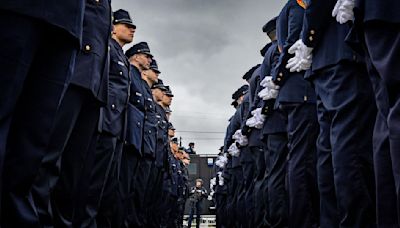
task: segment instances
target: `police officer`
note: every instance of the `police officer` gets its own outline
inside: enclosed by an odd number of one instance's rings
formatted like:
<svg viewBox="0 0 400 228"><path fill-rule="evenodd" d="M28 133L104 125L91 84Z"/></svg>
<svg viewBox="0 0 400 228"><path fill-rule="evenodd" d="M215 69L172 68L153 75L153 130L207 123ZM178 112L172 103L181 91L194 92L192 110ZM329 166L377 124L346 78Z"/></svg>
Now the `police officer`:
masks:
<svg viewBox="0 0 400 228"><path fill-rule="evenodd" d="M241 125L242 133L247 136L248 140L247 148L242 149L248 151L248 154L246 153L241 154L243 160L245 155L249 156L246 163L251 162L252 166L248 166L253 169L252 171L252 175L247 181L249 181L246 196L246 209L248 224L251 227L261 223L262 219L263 207L264 206L262 200L256 200L255 196L260 196L261 193L260 184L261 177L263 177L265 172L265 162L263 144L261 138L262 134L261 127L257 128L247 128L246 121L252 116L251 112L257 109L261 104L262 100L258 98L258 93L260 90L260 65L259 63L244 74L242 78L250 84L248 97L249 101L249 107L243 118L244 118Z"/></svg>
<svg viewBox="0 0 400 228"><path fill-rule="evenodd" d="M121 162L121 184L128 193L125 200L127 213L124 219L127 224L138 226L141 224L138 217L138 211L140 207L136 204L140 202L134 197L137 197L134 187L137 187L136 183L136 175L138 171L139 161L142 157L143 145L145 114L145 99L144 95L145 91L144 82L142 78L141 72L149 69L152 61L152 56L146 42L142 42L137 44L136 44L126 51L125 54L128 58L131 65L130 74L131 79L130 92L131 95L128 106L128 113L127 120L128 124L126 142L123 151Z"/></svg>
<svg viewBox="0 0 400 228"><path fill-rule="evenodd" d="M85 1L81 0L70 2L46 2L46 4L39 4L23 0L5 0L0 3L1 30L7 32L2 34L0 38L2 45L0 49L0 68L2 73L0 79L0 175L1 181L0 185L1 203L0 210L2 226L27 227L38 227L38 219L34 212L35 206L27 200L31 197L29 192L38 170L51 134L57 109L73 71L76 54L82 41L83 19Z"/></svg>
<svg viewBox="0 0 400 228"><path fill-rule="evenodd" d="M127 104L130 93L129 89L130 83L130 79L129 72L130 68L128 60L123 52L122 47L133 41L133 34L136 28L132 21L128 12L121 9L114 12L112 39L110 41L109 99L108 105L101 110L99 128L100 132L97 140L96 149L96 156L94 162L94 166L91 171L90 186L90 191L87 197L88 201L85 208L85 214L83 226L97 226L101 227L114 226L118 226L121 222L118 218L118 214L123 213L122 196L118 190L118 183L119 175L118 164L120 163L122 148L125 139L127 124L126 126Z"/></svg>
<svg viewBox="0 0 400 228"><path fill-rule="evenodd" d="M81 178L85 175L80 171L75 171L70 165L80 162L86 166L91 163L95 152L94 142L96 141L96 136L100 106L106 104L108 97L108 45L111 27L111 7L109 1L105 1L100 4L86 3L83 25L83 41L84 45L78 53L76 60L75 70L72 76L70 83L60 104L56 118L55 125L38 174L31 191L38 212L40 223L44 226L52 226L53 223L51 214L55 215L57 221L58 211L69 210L61 203L53 206L59 209L54 213L49 211L50 205L50 194L58 180L60 171L62 167L61 180L63 180L63 175L70 175L76 184L79 180L74 174L78 172ZM71 199L77 200L78 195L69 195L67 203L73 203ZM77 192L84 194L86 186ZM83 204L74 206L81 208L85 206ZM88 179L90 174L87 172L85 177ZM65 187L71 189L73 184ZM58 163L61 159L61 165Z"/></svg>
<svg viewBox="0 0 400 228"><path fill-rule="evenodd" d="M318 141L318 180L321 202L321 226L328 227L346 226L357 227L371 227L375 222L372 159L372 147L371 143L373 129L372 124L375 119L375 109L373 95L370 81L365 79L367 71L362 59L344 42L349 30L349 26L345 24L341 25L331 16L336 1L312 1L305 13L304 24L301 40L297 41L291 51L299 50L299 54L312 54L312 78L318 98L318 115L320 126L320 131ZM293 70L300 70L308 67L301 67ZM301 59L305 59L300 55L295 55Z"/></svg>
<svg viewBox="0 0 400 228"><path fill-rule="evenodd" d="M193 186L189 192L190 198L190 207L191 205L188 223L188 227L191 227L192 222L194 213L196 213L196 228L200 228L200 215L202 208L201 204L203 200L203 199L207 197L207 192L205 188L203 186L203 180L201 179L196 179L194 188Z"/></svg>
<svg viewBox="0 0 400 228"><path fill-rule="evenodd" d="M280 87L279 94L276 100L276 106L283 110L285 115L288 119L288 124L287 128L289 141L288 142L289 149L287 174L288 178L289 208L289 227L311 227L318 226L319 215L318 210L319 205L317 188L315 167L316 161L316 148L315 143L318 133L318 126L315 102L315 93L309 82L304 79L304 73L300 72L290 72L285 68L290 57L288 50L299 38L303 23L304 9L298 4L296 0L289 0L282 10L278 18L277 27L278 46L281 52L278 63L272 73L273 82Z"/></svg>
<svg viewBox="0 0 400 228"><path fill-rule="evenodd" d="M378 227L398 227L400 219L400 201L399 164L400 158L397 153L399 146L399 110L399 94L397 89L399 86L398 68L399 64L397 59L393 54L398 52L399 46L398 38L399 34L398 26L400 22L399 16L396 12L400 9L399 2L389 0L376 2L367 0L359 0L357 1L345 1L336 3L335 8L339 9L336 14L336 19L341 23L351 24L349 21L355 16L352 32L348 38L354 50L366 49L362 52L365 56L369 74L373 84L378 111L375 124L373 140L374 166L376 190L376 204L377 221ZM345 11L338 6L347 6Z"/></svg>
<svg viewBox="0 0 400 228"><path fill-rule="evenodd" d="M241 148L240 155L233 156L229 156L229 160L228 164L224 170L224 179L226 179L227 191L226 208L226 215L231 216L236 219L229 218L226 225L229 227L234 226L244 225L246 218L245 213L240 213L239 208L245 208L245 200L246 186L244 183L244 173L248 174L247 170L251 170L251 163L243 164L243 157L249 160L249 154L243 155L243 148ZM224 143L224 151L228 152L228 150L232 144L236 144L232 137L237 130L241 129L245 116L248 111L248 107L249 105L247 96L249 85L243 85L232 94L232 99L237 102L238 106L235 113L231 119L227 128ZM248 169L244 170L243 165L245 165Z"/></svg>
<svg viewBox="0 0 400 228"><path fill-rule="evenodd" d="M136 221L133 222L137 228L147 224L146 213L146 191L152 164L155 158L156 136L157 132L156 125L157 122L155 106L151 90L152 85L157 82L158 78L157 74L152 70L150 68L153 56L150 52L150 48L146 42L141 42L128 49L126 53L132 65L132 82L131 87L133 104L142 112L144 116L141 152L142 157L139 160L137 166L137 170L134 177L134 193L135 203L134 208ZM132 135L137 134L133 130L128 130Z"/></svg>
<svg viewBox="0 0 400 228"><path fill-rule="evenodd" d="M269 152L265 154L266 168L267 166L263 181L263 188L264 192L263 199L266 205L263 222L263 226L280 227L288 227L288 217L287 210L288 206L287 197L287 193L285 185L286 174L287 142L287 119L279 109L273 109L267 111L268 114L265 120L263 128L263 141L265 145L264 148ZM269 21L263 26L263 30L272 42L268 44L264 54L264 59L260 69L262 80L267 76L271 75L271 71L277 63L280 55L276 38L276 17ZM262 107L268 107L268 101L264 101Z"/></svg>

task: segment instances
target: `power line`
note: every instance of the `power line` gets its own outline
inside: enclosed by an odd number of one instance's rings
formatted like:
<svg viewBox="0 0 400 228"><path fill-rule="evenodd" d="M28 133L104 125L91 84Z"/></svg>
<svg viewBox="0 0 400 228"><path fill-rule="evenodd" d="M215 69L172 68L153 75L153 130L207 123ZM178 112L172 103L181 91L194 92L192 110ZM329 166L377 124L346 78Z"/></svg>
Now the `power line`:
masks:
<svg viewBox="0 0 400 228"><path fill-rule="evenodd" d="M204 134L202 133L207 134L225 134L225 132L221 132L213 131L215 132L209 131L175 131L178 133L200 133Z"/></svg>

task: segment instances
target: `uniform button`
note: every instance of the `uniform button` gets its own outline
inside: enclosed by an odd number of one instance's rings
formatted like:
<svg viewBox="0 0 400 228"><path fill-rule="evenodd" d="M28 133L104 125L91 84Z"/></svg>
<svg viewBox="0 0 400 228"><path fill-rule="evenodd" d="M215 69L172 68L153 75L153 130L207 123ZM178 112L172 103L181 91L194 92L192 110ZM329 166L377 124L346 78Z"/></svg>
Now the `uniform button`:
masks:
<svg viewBox="0 0 400 228"><path fill-rule="evenodd" d="M152 105L149 106L151 110L152 106Z"/></svg>
<svg viewBox="0 0 400 228"><path fill-rule="evenodd" d="M310 41L313 41L313 37L311 35L309 38Z"/></svg>
<svg viewBox="0 0 400 228"><path fill-rule="evenodd" d="M152 133L150 129L149 131L150 135Z"/></svg>
<svg viewBox="0 0 400 228"><path fill-rule="evenodd" d="M115 109L115 104L112 104L111 107L113 109Z"/></svg>
<svg viewBox="0 0 400 228"><path fill-rule="evenodd" d="M278 76L283 77L283 73L282 72L278 74L280 75Z"/></svg>
<svg viewBox="0 0 400 228"><path fill-rule="evenodd" d="M119 74L122 75L123 73L124 72L120 71Z"/></svg>
<svg viewBox="0 0 400 228"><path fill-rule="evenodd" d="M307 101L308 99L308 97L306 96L304 96L304 101Z"/></svg>
<svg viewBox="0 0 400 228"><path fill-rule="evenodd" d="M126 141L124 141L125 146L127 144L129 143Z"/></svg>
<svg viewBox="0 0 400 228"><path fill-rule="evenodd" d="M140 100L137 100L137 103L140 103Z"/></svg>
<svg viewBox="0 0 400 228"><path fill-rule="evenodd" d="M310 34L314 35L315 34L315 30L311 30L310 33Z"/></svg>
<svg viewBox="0 0 400 228"><path fill-rule="evenodd" d="M137 125L140 126L141 125L140 122L137 122Z"/></svg>
<svg viewBox="0 0 400 228"><path fill-rule="evenodd" d="M95 0L97 4L98 2L99 4L100 0Z"/></svg>
<svg viewBox="0 0 400 228"><path fill-rule="evenodd" d="M91 46L90 45L86 45L85 48L86 51L90 51L91 50Z"/></svg>
<svg viewBox="0 0 400 228"><path fill-rule="evenodd" d="M278 81L281 81L281 78L277 78Z"/></svg>

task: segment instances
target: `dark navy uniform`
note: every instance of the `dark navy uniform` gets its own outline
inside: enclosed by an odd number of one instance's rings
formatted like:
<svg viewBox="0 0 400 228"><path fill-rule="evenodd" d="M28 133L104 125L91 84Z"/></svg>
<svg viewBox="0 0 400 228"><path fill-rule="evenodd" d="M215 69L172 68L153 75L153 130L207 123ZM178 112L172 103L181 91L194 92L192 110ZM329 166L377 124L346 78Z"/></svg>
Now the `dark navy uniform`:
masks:
<svg viewBox="0 0 400 228"><path fill-rule="evenodd" d="M399 51L399 29L400 18L398 12L400 8L400 2L391 0L376 1L366 0L357 0L354 11L355 15L355 20L353 32L358 35L353 39L352 33L348 37L350 41L356 41L357 45L363 47L370 77L373 84L378 112L374 132L373 149L374 147L374 164L376 192L377 224L383 227L398 227L400 219L400 165L399 167L400 158L397 152L400 145L399 136L399 125L400 121L399 112L400 106L398 89L400 84L398 55Z"/></svg>
<svg viewBox="0 0 400 228"><path fill-rule="evenodd" d="M372 157L372 134L375 117L375 108L370 80L367 77L366 67L362 60L344 41L349 31L349 24L340 25L331 15L336 1L320 1L314 0L306 10L302 38L304 44L313 48L312 78L317 96L318 118L320 126L320 131L317 143L318 153L318 180L321 203L321 227L373 227L375 223Z"/></svg>
<svg viewBox="0 0 400 228"><path fill-rule="evenodd" d="M73 71L76 54L81 40L83 26L82 22L85 2L81 0L60 3L56 1L42 3L20 0L14 1L6 0L0 2L0 29L8 32L2 35L0 39L2 45L0 49L0 66L2 73L0 81L1 94L0 109L0 176L1 180L0 191L2 195L1 210L1 222L3 226L9 225L23 227L29 226L31 227L38 226L38 220L32 209L31 203L27 201L29 193L51 133L57 109Z"/></svg>
<svg viewBox="0 0 400 228"><path fill-rule="evenodd" d="M128 106L128 115L127 120L128 124L127 133L126 144L123 151L123 156L121 160L121 187L127 192L126 197L127 218L129 224L137 223L137 208L136 204L139 203L135 199L134 188L136 184L136 174L138 170L138 165L142 155L143 128L145 112L145 106L143 82L140 71L135 66L131 65L131 73L130 71L131 83L130 88L131 94Z"/></svg>
<svg viewBox="0 0 400 228"><path fill-rule="evenodd" d="M83 38L82 42L85 44L78 54L76 60L75 71L71 79L70 84L60 105L51 137L43 159L41 167L32 189L32 194L38 213L41 225L52 226L51 212L49 211L50 193L53 189L57 181L60 170L59 160L66 160L73 163L81 161L85 163L90 162L94 155L95 149L93 145L96 140L96 133L100 107L101 103L107 102L108 98L108 68L109 62L108 49L108 45L111 27L111 7L109 1L105 1L100 4L88 1L86 4L85 14L83 24ZM71 164L67 164L62 167L66 169ZM84 174L79 171L80 178ZM82 149L76 151L78 147ZM85 178L89 178L89 173Z"/></svg>
<svg viewBox="0 0 400 228"><path fill-rule="evenodd" d="M288 121L287 132L288 130L288 147L289 151L287 165L289 204L289 227L311 227L318 226L318 220L319 216L318 209L319 204L315 170L316 154L315 142L318 134L318 126L315 103L315 93L310 83L303 78L304 73L290 73L285 67L288 60L291 56L287 51L300 37L303 21L304 9L294 0L289 0L280 13L277 24L278 45L282 51L277 64L272 73L273 79L275 83L281 86L276 102L278 107L282 110Z"/></svg>
<svg viewBox="0 0 400 228"><path fill-rule="evenodd" d="M248 193L249 195L253 195L254 199L262 199L263 191L261 188L262 182L265 172L266 167L265 164L265 151L263 147L262 136L262 129L252 128L250 132L247 133L248 140L249 142L248 146L250 150L250 154L255 162L254 177L251 188L253 191ZM261 78L261 67L262 66L258 65L248 72L250 77L248 79L250 87L249 90L249 108L248 112L241 126L245 125L245 121L251 116L251 111L261 107L262 103L262 99L257 94L262 90L262 86L260 86ZM263 215L265 212L265 203L261 200L254 200L248 213L253 216L251 218L254 226L261 224L264 216Z"/></svg>
<svg viewBox="0 0 400 228"><path fill-rule="evenodd" d="M263 137L264 146L268 152L266 159L266 167L267 167L264 178L264 184L263 188L266 193L263 198L267 206L263 225L269 225L272 227L284 227L288 225L287 203L288 195L285 187L286 169L286 160L288 152L287 147L287 116L283 115L282 111L278 109L274 110L267 110L268 114L264 124L263 131L264 139ZM261 67L261 75L264 76L270 75L272 70L278 62L279 54L277 41L273 41L265 54L263 63ZM268 101L264 101L263 108L268 107Z"/></svg>

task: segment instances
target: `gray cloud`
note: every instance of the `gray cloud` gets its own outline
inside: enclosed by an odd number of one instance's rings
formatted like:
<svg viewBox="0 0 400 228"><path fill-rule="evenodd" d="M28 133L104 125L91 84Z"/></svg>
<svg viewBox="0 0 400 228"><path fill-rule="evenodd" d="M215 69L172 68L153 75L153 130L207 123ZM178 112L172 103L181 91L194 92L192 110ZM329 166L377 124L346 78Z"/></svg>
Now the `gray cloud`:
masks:
<svg viewBox="0 0 400 228"><path fill-rule="evenodd" d="M128 10L137 26L134 43L142 41L148 42L162 72L161 77L165 83L170 84L175 95L172 107L173 111L172 121L178 131L178 136L182 136L185 145L191 141L196 142L197 151L201 153L216 153L217 148L223 143L224 133L201 133L179 132L180 131L224 132L228 123L227 121L234 111L230 105L231 101L231 94L245 82L240 78L249 68L262 61L259 51L268 40L261 30L262 26L271 18L278 14L285 1L254 0L250 1L218 0L150 0L143 1L135 0L113 0L112 5L115 10L121 8Z"/></svg>

